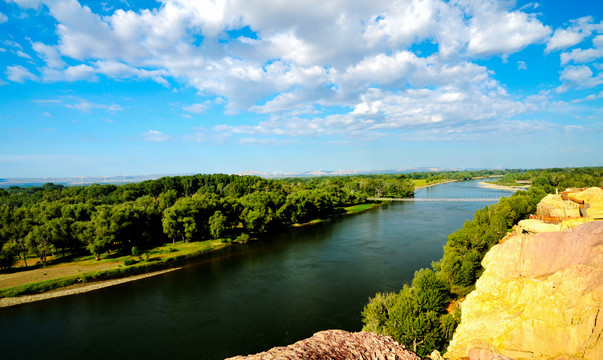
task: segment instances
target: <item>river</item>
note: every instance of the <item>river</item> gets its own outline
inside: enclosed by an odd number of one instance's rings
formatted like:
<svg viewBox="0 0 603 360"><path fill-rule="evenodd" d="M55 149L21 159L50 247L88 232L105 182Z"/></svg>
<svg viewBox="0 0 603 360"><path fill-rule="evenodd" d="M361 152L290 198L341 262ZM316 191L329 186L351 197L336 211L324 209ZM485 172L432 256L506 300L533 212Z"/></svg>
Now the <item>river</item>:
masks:
<svg viewBox="0 0 603 360"><path fill-rule="evenodd" d="M441 258L448 234L457 230L478 209L490 204L486 202L418 202L414 203L391 203L367 212L351 216L336 218L324 223L269 236L265 239L224 249L197 263L167 274L88 293L43 301L0 310L0 350L3 359L64 359L69 358L106 359L222 359L229 356L260 352L275 346L286 345L310 336L315 332L328 329L360 330L362 326L360 314L369 297L380 291L396 291L412 279L414 272ZM512 192L480 188L475 180L438 185L416 190L415 197L448 198L486 198L509 196Z"/></svg>

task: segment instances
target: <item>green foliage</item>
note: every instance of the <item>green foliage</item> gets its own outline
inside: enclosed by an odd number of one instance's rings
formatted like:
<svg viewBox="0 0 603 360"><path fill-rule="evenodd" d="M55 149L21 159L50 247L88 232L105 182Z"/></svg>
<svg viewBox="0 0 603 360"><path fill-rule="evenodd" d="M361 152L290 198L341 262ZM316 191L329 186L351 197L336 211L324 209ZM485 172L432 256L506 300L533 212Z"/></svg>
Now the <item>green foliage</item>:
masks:
<svg viewBox="0 0 603 360"><path fill-rule="evenodd" d="M250 237L248 234L244 233L240 234L242 235L237 236L237 239L236 237L235 242L245 244L243 243L247 243L249 241Z"/></svg>
<svg viewBox="0 0 603 360"><path fill-rule="evenodd" d="M227 218L223 215L221 211L217 210L209 219L210 232L213 238L219 238L226 229L226 224Z"/></svg>
<svg viewBox="0 0 603 360"><path fill-rule="evenodd" d="M434 349L442 350L450 339L457 322L453 316L445 312L450 294L446 282L438 277L433 271L425 269L415 273L412 287L406 286L398 293L383 294L379 293L369 301L362 313L364 326L362 331L370 331L380 334L392 336L396 340L420 356L425 357Z"/></svg>

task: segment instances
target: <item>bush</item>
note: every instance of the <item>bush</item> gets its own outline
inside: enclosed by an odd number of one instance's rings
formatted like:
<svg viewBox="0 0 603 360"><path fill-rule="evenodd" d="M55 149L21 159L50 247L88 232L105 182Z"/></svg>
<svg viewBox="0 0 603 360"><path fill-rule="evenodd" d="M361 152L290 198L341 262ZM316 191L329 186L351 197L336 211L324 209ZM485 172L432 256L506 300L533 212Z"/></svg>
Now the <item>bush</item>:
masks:
<svg viewBox="0 0 603 360"><path fill-rule="evenodd" d="M128 259L124 260L124 266L129 266L134 264L137 262L133 259Z"/></svg>
<svg viewBox="0 0 603 360"><path fill-rule="evenodd" d="M240 234L235 240L235 242L240 243L247 243L249 241L250 237L248 234L244 233Z"/></svg>

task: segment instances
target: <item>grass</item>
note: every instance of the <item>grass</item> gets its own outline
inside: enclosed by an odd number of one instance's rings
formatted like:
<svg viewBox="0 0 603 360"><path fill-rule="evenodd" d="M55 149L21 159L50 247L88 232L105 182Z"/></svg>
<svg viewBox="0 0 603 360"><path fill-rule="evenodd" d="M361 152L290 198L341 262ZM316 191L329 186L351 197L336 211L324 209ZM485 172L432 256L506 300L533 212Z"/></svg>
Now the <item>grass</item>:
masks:
<svg viewBox="0 0 603 360"><path fill-rule="evenodd" d="M378 204L368 203L364 203L366 204L361 204L350 206L344 208L346 214L349 214L357 212L365 211L372 208L376 206L378 206Z"/></svg>
<svg viewBox="0 0 603 360"><path fill-rule="evenodd" d="M147 262L142 260L143 256L134 256L130 255L109 257L99 261L106 261L128 263L133 263L127 266L119 265L115 268L99 271L86 272L81 274L63 277L0 289L0 298L11 297L40 293L76 284L127 277L173 267L200 255L225 247L230 245L218 239L199 242L168 244L149 250ZM87 256L74 260L69 264L85 265L92 261L96 262L93 256Z"/></svg>

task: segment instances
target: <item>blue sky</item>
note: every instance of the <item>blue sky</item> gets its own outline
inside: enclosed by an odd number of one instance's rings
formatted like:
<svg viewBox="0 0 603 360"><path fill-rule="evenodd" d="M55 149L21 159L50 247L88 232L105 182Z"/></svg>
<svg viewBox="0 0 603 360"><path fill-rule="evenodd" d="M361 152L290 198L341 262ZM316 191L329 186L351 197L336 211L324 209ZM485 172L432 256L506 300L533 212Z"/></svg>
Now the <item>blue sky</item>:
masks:
<svg viewBox="0 0 603 360"><path fill-rule="evenodd" d="M385 0L358 1L204 0L172 0L154 1L0 0L0 177L108 176L126 174L281 172L316 170L369 170L419 167L530 168L603 165L603 2L591 1Z"/></svg>

